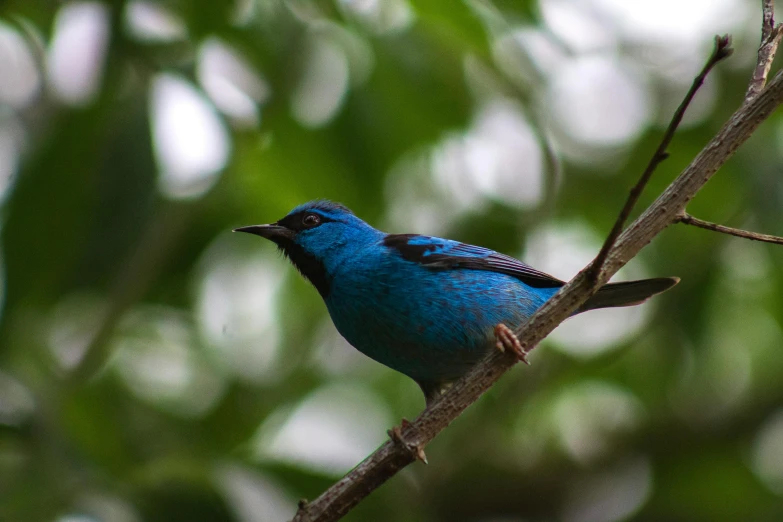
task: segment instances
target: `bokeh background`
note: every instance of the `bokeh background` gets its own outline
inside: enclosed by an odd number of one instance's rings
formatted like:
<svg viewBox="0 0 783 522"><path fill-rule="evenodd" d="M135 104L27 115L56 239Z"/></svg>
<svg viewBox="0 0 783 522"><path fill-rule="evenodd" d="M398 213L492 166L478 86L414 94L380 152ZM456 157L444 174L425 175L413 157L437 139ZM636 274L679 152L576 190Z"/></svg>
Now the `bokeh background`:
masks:
<svg viewBox="0 0 783 522"><path fill-rule="evenodd" d="M664 126L711 49L713 34L731 32L737 52L709 77L641 203L647 204L694 156L741 101L755 58L760 29L760 2L748 0L428 0L69 1L9 0L0 5L0 510L2 521L281 521L294 514L298 498L313 498L386 439L386 429L424 407L416 384L355 352L337 335L316 292L263 239L229 232L235 226L275 221L293 206L317 197L340 200L382 230L443 235L501 250L567 280L592 258L656 144ZM593 312L566 322L532 354L532 366L516 368L427 448L430 466L415 464L385 485L345 518L354 521L783 521L783 249L677 225L667 230L617 277L679 276L683 283L642 307ZM783 115L776 113L688 207L698 218L783 235Z"/></svg>

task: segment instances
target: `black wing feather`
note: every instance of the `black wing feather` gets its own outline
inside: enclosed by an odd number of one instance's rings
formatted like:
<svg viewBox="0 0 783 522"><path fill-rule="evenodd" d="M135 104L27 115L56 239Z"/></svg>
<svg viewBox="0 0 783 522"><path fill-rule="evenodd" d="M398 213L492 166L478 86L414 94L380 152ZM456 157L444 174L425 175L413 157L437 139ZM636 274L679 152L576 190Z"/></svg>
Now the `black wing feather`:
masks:
<svg viewBox="0 0 783 522"><path fill-rule="evenodd" d="M516 259L485 248L440 238L410 234L389 234L383 240L384 245L396 251L405 259L433 269L469 269L489 271L510 275L535 288L549 288L563 286L563 282Z"/></svg>

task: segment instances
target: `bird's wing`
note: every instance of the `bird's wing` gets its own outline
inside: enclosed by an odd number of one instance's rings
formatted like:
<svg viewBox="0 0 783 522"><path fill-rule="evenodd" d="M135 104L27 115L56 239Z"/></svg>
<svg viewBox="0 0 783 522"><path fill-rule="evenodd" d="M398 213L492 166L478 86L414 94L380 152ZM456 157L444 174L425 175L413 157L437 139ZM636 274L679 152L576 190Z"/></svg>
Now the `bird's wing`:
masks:
<svg viewBox="0 0 783 522"><path fill-rule="evenodd" d="M433 269L454 269L459 268L490 271L506 274L517 278L530 286L538 288L547 288L563 286L563 282L518 260L486 248L441 238L411 234L389 234L383 239L383 244L389 248L396 251L405 259Z"/></svg>

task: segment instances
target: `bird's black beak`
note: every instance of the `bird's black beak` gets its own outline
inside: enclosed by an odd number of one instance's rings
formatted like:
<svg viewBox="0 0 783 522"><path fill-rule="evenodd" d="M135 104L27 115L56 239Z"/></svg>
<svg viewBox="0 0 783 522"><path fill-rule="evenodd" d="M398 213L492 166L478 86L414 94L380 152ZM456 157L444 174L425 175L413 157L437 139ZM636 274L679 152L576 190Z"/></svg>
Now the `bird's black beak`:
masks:
<svg viewBox="0 0 783 522"><path fill-rule="evenodd" d="M234 229L234 232L244 232L260 236L273 241L283 239L293 239L294 233L293 231L283 226L276 224L268 224L264 225L258 225L246 226Z"/></svg>

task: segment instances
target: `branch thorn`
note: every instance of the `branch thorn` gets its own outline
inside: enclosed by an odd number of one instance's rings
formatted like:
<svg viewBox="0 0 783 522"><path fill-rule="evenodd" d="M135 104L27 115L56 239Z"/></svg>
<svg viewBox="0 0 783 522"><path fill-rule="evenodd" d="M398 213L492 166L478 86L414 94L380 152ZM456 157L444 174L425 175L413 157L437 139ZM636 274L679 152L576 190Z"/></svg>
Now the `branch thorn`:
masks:
<svg viewBox="0 0 783 522"><path fill-rule="evenodd" d="M297 502L298 509L296 515L296 519L306 522L309 522L311 519L307 511L308 505L308 499L302 498Z"/></svg>

